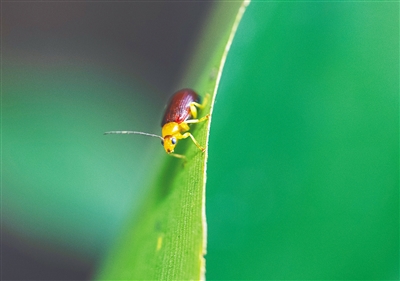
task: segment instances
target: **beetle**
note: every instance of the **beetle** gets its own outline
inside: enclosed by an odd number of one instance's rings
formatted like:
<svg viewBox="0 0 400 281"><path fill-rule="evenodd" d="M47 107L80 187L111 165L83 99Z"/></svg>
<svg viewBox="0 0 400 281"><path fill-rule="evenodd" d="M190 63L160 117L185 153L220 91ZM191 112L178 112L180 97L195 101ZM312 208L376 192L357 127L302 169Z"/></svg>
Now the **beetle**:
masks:
<svg viewBox="0 0 400 281"><path fill-rule="evenodd" d="M186 158L182 155L173 153L178 141L190 137L196 146L203 152L206 150L203 148L189 131L190 129L189 125L202 122L209 119L210 114L207 115L197 120L197 113L198 109L203 109L207 103L209 95L207 94L202 104L201 102L201 98L194 90L186 88L178 91L172 96L168 105L166 108L161 124L162 130L162 136L138 131L111 131L103 133L105 134L138 134L153 137L157 137L161 139L161 142L167 154L179 158Z"/></svg>

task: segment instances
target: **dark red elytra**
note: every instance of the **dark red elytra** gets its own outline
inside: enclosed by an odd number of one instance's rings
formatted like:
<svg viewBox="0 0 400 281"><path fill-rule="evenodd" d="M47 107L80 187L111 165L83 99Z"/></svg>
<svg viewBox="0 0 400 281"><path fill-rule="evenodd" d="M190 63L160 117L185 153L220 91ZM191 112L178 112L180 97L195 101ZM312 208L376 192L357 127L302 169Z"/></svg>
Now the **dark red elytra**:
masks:
<svg viewBox="0 0 400 281"><path fill-rule="evenodd" d="M190 104L194 102L200 103L200 97L197 93L190 89L182 89L175 93L172 97L165 111L164 116L162 120L161 127L163 127L167 123L171 122L175 122L179 124L188 119L193 117L190 108Z"/></svg>

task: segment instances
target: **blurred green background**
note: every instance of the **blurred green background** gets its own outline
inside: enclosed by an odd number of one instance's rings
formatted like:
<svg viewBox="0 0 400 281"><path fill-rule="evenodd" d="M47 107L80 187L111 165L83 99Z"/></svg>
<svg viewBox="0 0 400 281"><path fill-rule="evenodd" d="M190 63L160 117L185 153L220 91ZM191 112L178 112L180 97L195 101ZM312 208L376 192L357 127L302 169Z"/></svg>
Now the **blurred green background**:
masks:
<svg viewBox="0 0 400 281"><path fill-rule="evenodd" d="M207 192L207 215L209 226L207 264L207 279L212 280L264 279L289 280L345 279L354 280L398 280L399 276L399 23L399 3L322 2L282 3L267 3L253 2L245 14L227 59L213 115L210 135Z"/></svg>
<svg viewBox="0 0 400 281"><path fill-rule="evenodd" d="M2 278L24 280L76 280L89 278L95 266L103 257L118 235L128 215L138 208L146 191L146 185L152 181L166 156L159 140L128 136L104 136L103 132L111 130L136 130L159 134L163 109L169 96L175 91L202 23L210 8L210 3L151 3L107 2L95 3L79 2L2 2L2 236Z"/></svg>
<svg viewBox="0 0 400 281"><path fill-rule="evenodd" d="M399 279L399 2L312 2L253 2L246 11L226 63L215 105L210 133L207 191L208 246L206 260L206 276L208 280L251 279ZM112 244L132 208L137 208L148 184L154 177L165 156L158 142L136 137L101 135L106 130L134 129L157 133L164 104L182 76L203 19L212 6L200 2L114 3L2 3L2 262L4 274L15 279L87 279L92 269Z"/></svg>

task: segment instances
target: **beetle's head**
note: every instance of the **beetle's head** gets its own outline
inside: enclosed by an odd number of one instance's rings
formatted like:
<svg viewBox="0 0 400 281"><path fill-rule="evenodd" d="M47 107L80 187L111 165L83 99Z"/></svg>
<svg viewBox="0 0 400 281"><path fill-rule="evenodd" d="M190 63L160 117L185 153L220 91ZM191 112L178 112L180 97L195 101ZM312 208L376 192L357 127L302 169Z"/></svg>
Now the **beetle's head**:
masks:
<svg viewBox="0 0 400 281"><path fill-rule="evenodd" d="M169 154L173 152L176 145L178 141L175 136L169 135L168 135L163 138L162 142L161 142L164 147L165 151Z"/></svg>

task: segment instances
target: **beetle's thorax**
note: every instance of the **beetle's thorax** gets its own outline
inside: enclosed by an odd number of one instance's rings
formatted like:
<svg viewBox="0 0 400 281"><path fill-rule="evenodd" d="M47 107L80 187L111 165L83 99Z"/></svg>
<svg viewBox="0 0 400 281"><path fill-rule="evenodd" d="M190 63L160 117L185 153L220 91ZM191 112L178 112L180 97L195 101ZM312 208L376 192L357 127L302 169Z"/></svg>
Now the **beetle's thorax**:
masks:
<svg viewBox="0 0 400 281"><path fill-rule="evenodd" d="M168 122L170 123L166 123L162 128L162 136L163 138L168 135L170 135L172 136L177 134L180 133L180 128L178 123L174 122Z"/></svg>

